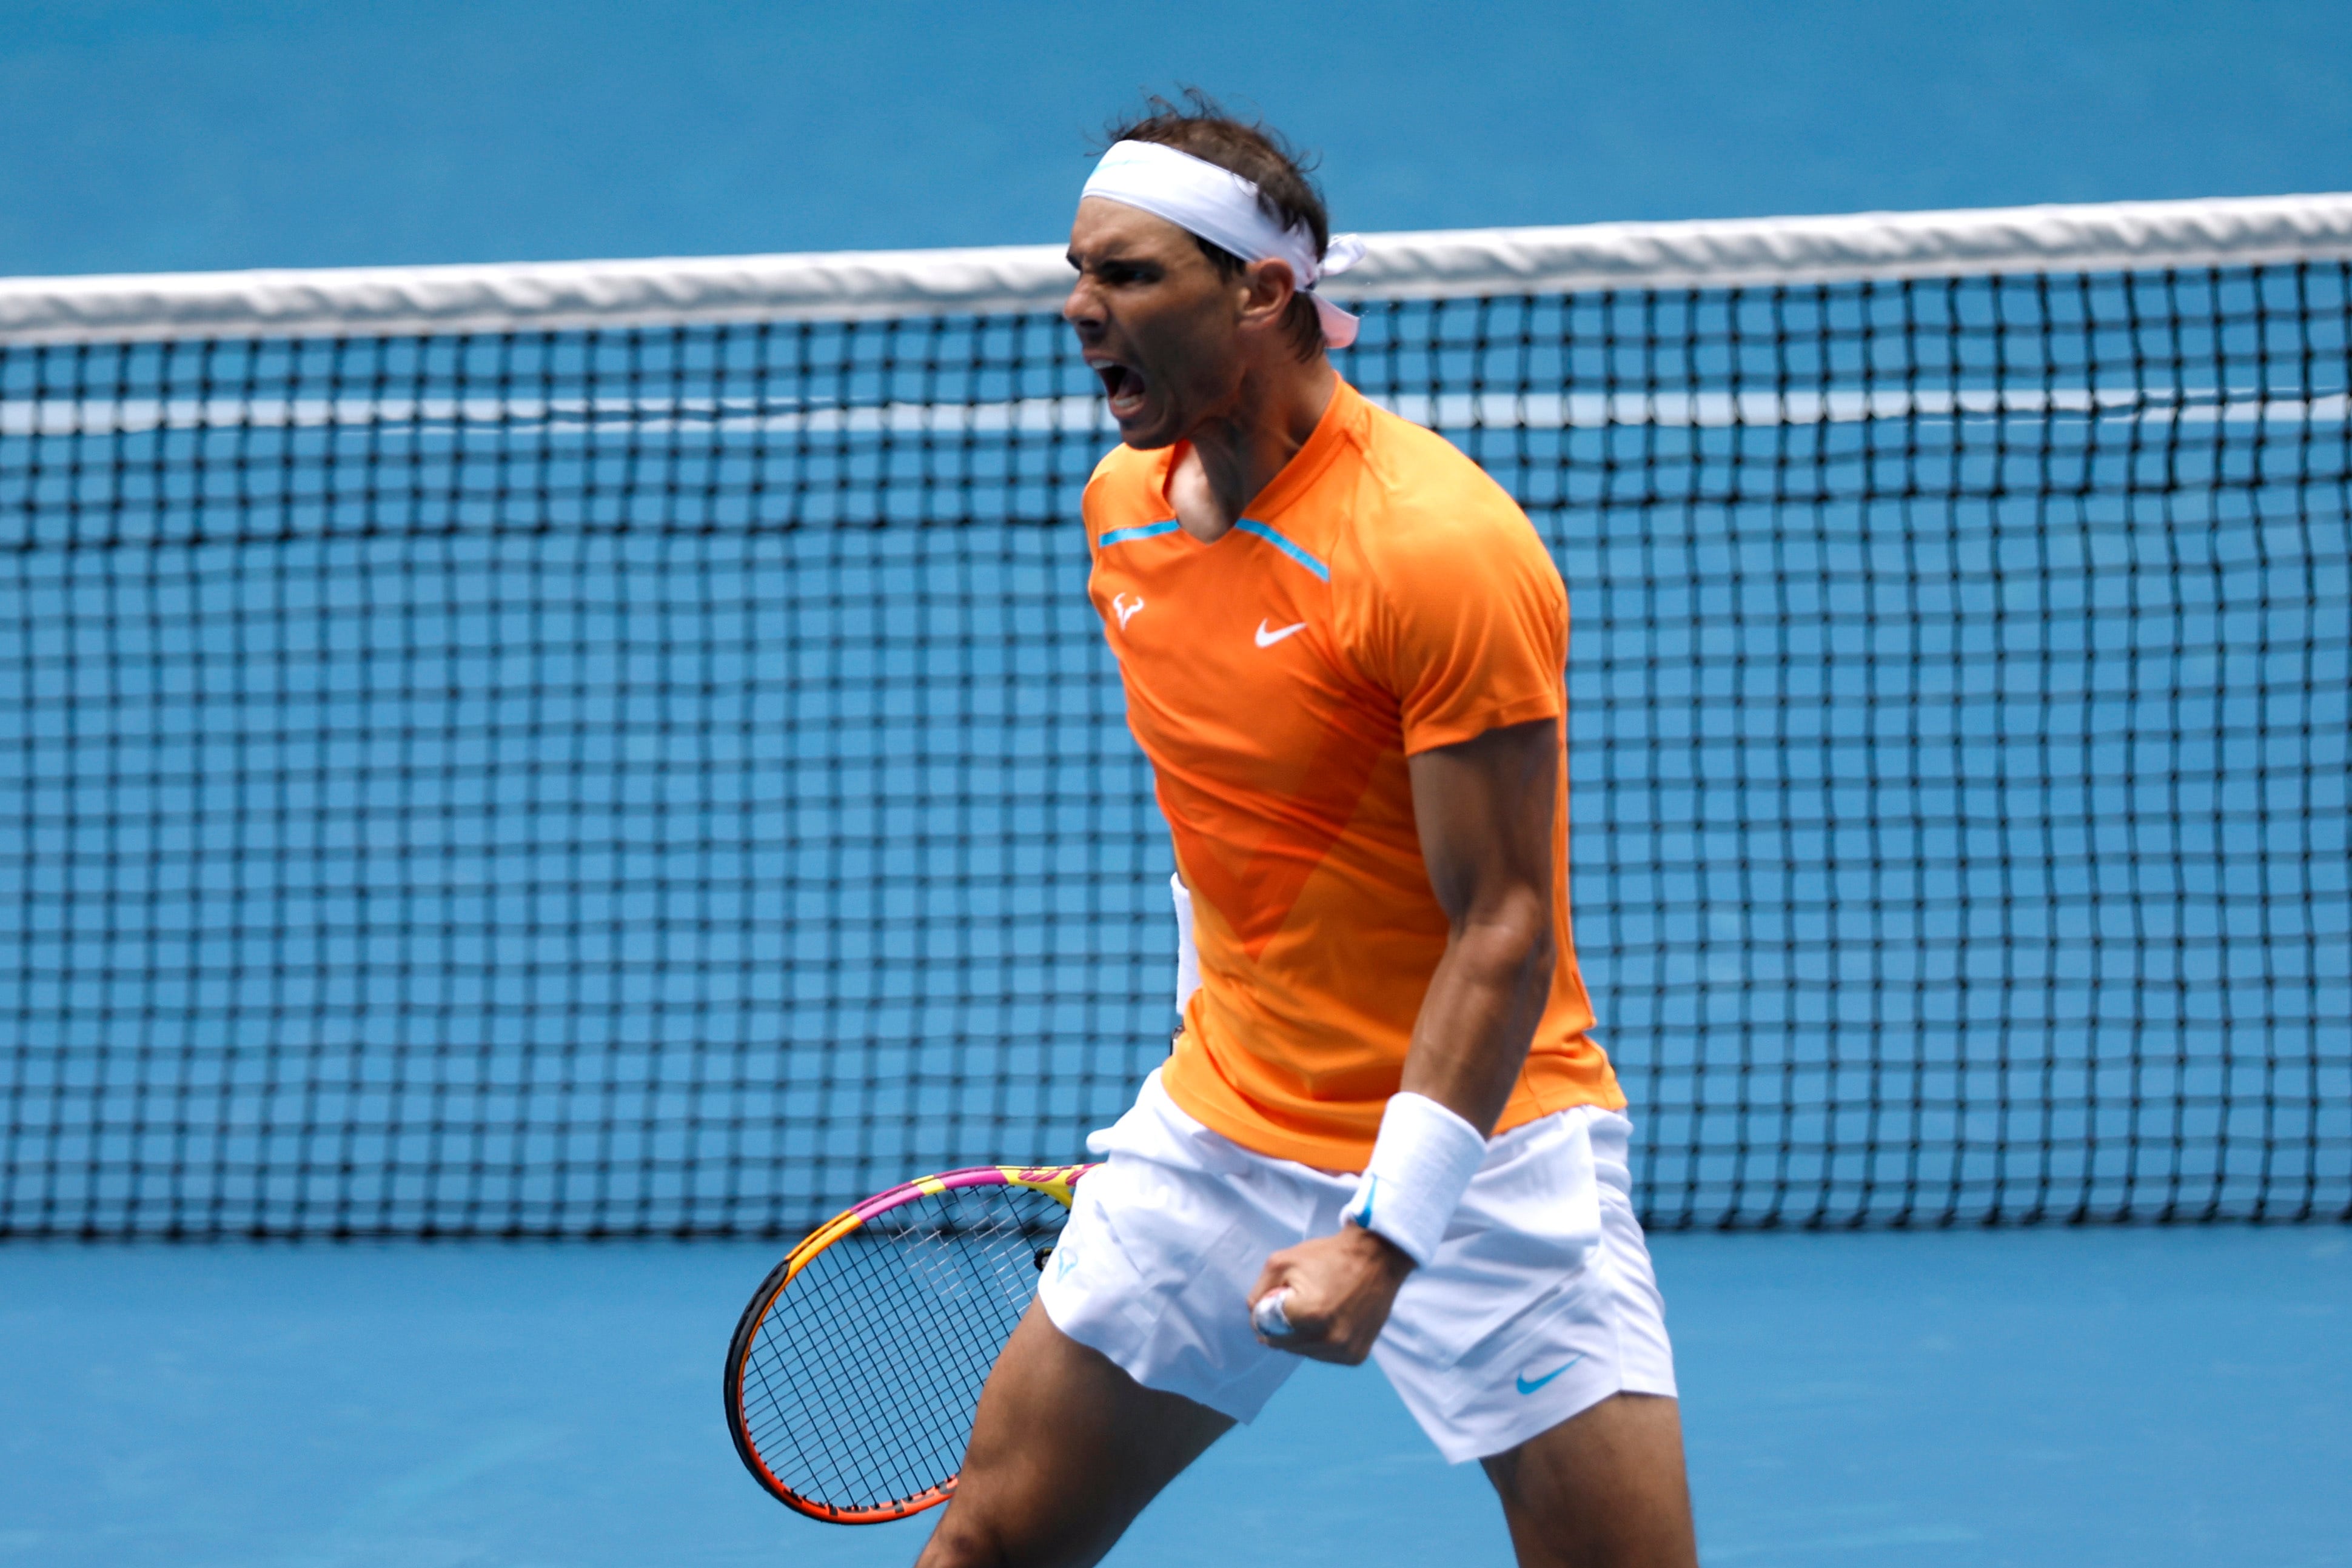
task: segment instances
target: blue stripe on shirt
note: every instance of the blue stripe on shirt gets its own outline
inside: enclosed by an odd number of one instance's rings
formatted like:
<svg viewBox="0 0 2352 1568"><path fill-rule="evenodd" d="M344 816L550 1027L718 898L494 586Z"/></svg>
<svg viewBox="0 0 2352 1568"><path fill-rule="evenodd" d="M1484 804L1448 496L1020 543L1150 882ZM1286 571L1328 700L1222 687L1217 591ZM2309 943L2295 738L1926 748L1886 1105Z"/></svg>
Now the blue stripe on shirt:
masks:
<svg viewBox="0 0 2352 1568"><path fill-rule="evenodd" d="M1174 531L1181 525L1173 519L1115 530L1101 535L1097 542L1097 548L1103 548L1135 541L1158 537Z"/></svg>
<svg viewBox="0 0 2352 1568"><path fill-rule="evenodd" d="M1240 531L1268 542L1288 557L1309 571L1320 580L1328 583L1330 574L1328 566L1314 555L1264 523L1244 518L1234 525Z"/></svg>

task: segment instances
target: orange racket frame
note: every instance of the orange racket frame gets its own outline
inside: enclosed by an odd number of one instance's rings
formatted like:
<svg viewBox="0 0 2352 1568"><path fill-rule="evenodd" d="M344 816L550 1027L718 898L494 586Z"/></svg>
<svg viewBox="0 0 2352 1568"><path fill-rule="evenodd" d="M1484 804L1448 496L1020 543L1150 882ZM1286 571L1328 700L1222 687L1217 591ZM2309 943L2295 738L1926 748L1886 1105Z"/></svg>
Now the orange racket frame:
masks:
<svg viewBox="0 0 2352 1568"><path fill-rule="evenodd" d="M866 1199L824 1222L793 1249L761 1285L740 1321L730 1345L724 1387L729 1431L742 1462L764 1489L788 1507L810 1518L842 1524L878 1523L903 1518L946 1502L954 1493L956 1476L908 1498L870 1507L846 1508L802 1497L773 1474L749 1438L743 1405L746 1363L760 1328L779 1296L816 1256L878 1216L919 1198L959 1189L996 1185L1019 1187L1043 1194L1068 1209L1076 1183L1093 1164L1039 1167L979 1166L918 1177Z"/></svg>

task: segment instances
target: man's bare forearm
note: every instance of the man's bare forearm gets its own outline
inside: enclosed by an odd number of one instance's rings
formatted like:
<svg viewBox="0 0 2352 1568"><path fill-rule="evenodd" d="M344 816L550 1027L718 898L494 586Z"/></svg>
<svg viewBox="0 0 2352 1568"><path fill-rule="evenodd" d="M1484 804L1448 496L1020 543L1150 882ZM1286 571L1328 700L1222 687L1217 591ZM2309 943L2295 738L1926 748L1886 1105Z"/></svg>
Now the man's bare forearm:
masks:
<svg viewBox="0 0 2352 1568"><path fill-rule="evenodd" d="M1459 929L1449 941L1419 1014L1400 1087L1442 1103L1483 1132L1491 1132L1518 1077L1550 988L1557 953L1549 898L1532 890Z"/></svg>
<svg viewBox="0 0 2352 1568"><path fill-rule="evenodd" d="M1445 1106L1483 1134L1490 1132L1510 1095L1548 996L1556 953L1548 899L1499 899L1454 931L1419 1014L1401 1087ZM1270 1290L1303 1289L1300 1337L1280 1342L1310 1358L1354 1364L1367 1357L1402 1282L1414 1267L1413 1258L1386 1236L1351 1225L1273 1256L1252 1295L1252 1304Z"/></svg>

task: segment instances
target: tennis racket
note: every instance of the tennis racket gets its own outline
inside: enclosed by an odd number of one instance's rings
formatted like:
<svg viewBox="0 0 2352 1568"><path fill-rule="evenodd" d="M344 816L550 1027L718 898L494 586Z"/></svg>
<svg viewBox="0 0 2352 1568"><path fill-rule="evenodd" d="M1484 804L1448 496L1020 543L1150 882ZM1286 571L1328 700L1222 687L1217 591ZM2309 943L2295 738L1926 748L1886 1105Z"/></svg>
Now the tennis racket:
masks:
<svg viewBox="0 0 2352 1568"><path fill-rule="evenodd" d="M741 1461L766 1490L800 1513L836 1523L867 1523L899 1519L945 1501L953 1493L983 1381L1032 1298L1068 1212L1074 1184L1090 1165L1031 1168L987 1166L923 1176L871 1197L828 1221L798 1245L759 1287L736 1328L727 1357L724 1390L729 1427Z"/></svg>

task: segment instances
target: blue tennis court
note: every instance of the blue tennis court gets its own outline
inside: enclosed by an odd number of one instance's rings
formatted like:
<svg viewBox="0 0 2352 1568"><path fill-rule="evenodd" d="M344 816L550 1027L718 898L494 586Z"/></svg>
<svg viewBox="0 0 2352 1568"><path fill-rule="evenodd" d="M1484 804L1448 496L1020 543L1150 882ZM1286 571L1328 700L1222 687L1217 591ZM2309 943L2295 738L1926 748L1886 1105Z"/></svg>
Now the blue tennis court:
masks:
<svg viewBox="0 0 2352 1568"><path fill-rule="evenodd" d="M1408 8L1202 12L1264 47L1138 38L1121 17L1051 5L968 22L887 3L829 17L521 4L237 16L161 2L0 18L0 1563L539 1564L909 1562L933 1518L847 1530L790 1514L744 1475L721 1417L720 1358L751 1288L825 1215L922 1171L1074 1160L1168 1050L1170 842L1087 588L1077 497L1114 428L1056 311L1085 132L1144 84L1203 81L1321 147L1339 227L1368 233L1349 380L1475 457L1527 511L1570 586L1569 734L1577 948L1640 1131L1633 1163L1674 1333L1705 1563L2352 1563L2352 24L2339 6L1803 6L1580 16L1496 6L1441 58ZM1446 1468L1376 1373L1311 1367L1148 1510L1112 1563L1510 1562L1476 1467Z"/></svg>
<svg viewBox="0 0 2352 1568"><path fill-rule="evenodd" d="M718 1349L774 1248L716 1244L12 1247L0 1328L8 1338L5 1552L22 1563L361 1564L891 1563L909 1561L926 1522L845 1529L793 1517L739 1473L719 1419ZM2352 1432L2342 1415L2352 1404L2352 1247L2337 1227L1662 1237L1656 1246L1680 1362L1704 1562L1714 1563L2059 1564L2343 1563L2352 1534ZM1145 1565L1251 1561L1507 1563L1509 1552L1483 1477L1440 1463L1376 1373L1312 1367L1152 1507L1111 1562Z"/></svg>

